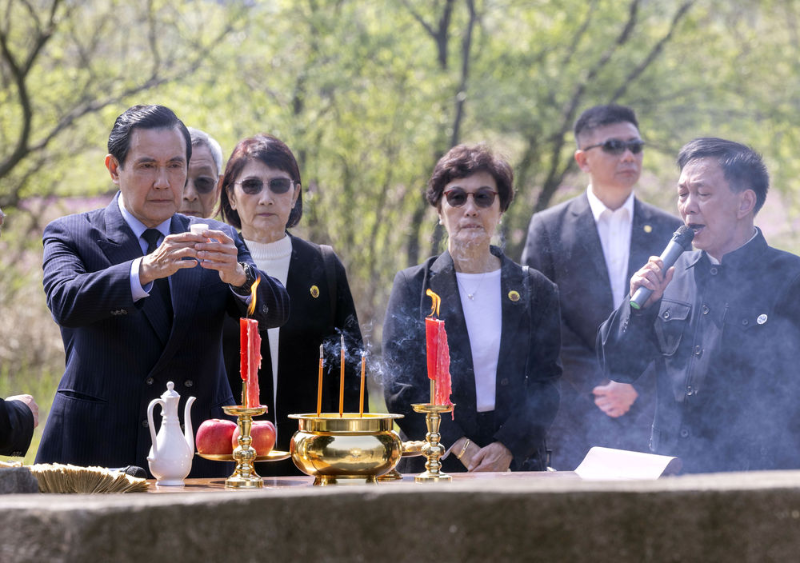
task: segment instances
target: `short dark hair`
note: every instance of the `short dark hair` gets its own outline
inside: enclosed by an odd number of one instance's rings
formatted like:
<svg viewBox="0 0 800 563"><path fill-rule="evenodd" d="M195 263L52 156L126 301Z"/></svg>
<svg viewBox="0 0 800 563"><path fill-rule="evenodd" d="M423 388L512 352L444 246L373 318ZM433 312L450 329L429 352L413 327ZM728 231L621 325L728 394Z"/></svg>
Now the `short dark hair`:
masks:
<svg viewBox="0 0 800 563"><path fill-rule="evenodd" d="M638 129L639 125L634 110L629 107L613 104L595 106L584 111L576 121L573 129L576 142L580 148L579 137L591 133L597 128L618 123L630 123Z"/></svg>
<svg viewBox="0 0 800 563"><path fill-rule="evenodd" d="M130 148L131 135L135 129L168 129L177 128L185 139L186 151L186 159L187 167L191 158L192 148L190 135L187 128L171 109L159 105L137 105L129 108L116 119L108 140L108 151L117 161L122 168Z"/></svg>
<svg viewBox="0 0 800 563"><path fill-rule="evenodd" d="M286 226L288 228L296 226L302 217L302 183L298 164L292 152L286 144L272 135L266 134L260 134L242 140L235 147L227 163L221 184L220 205L223 219L232 226L241 229L241 220L237 211L232 208L230 204L229 190L233 191L233 185L249 160L257 160L270 167L278 169L287 173L295 184L300 186L300 192L296 202L289 215Z"/></svg>
<svg viewBox="0 0 800 563"><path fill-rule="evenodd" d="M428 182L426 197L429 203L435 207L439 208L445 186L453 180L467 177L480 172L486 172L492 175L497 185L501 211L505 213L514 197L513 182L514 176L512 168L506 160L493 154L484 143L472 146L463 144L453 147L438 161Z"/></svg>
<svg viewBox="0 0 800 563"><path fill-rule="evenodd" d="M689 162L700 159L709 158L717 160L732 191L737 192L742 192L748 189L752 189L757 198L754 210L754 214L760 210L765 202L769 186L769 174L761 156L751 147L732 141L711 137L694 139L682 147L678 156L677 163L681 171Z"/></svg>

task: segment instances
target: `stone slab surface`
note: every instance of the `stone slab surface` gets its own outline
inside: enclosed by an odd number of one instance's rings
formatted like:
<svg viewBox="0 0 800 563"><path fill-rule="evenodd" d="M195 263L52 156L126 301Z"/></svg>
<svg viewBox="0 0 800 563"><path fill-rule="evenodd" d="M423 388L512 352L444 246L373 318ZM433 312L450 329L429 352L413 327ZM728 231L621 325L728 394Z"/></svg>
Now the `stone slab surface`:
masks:
<svg viewBox="0 0 800 563"><path fill-rule="evenodd" d="M0 561L11 563L22 561L113 561L118 563L163 560L172 563L205 561L412 562L426 561L455 562L584 561L598 563L698 561L707 562L797 561L800 557L800 472L757 473L677 477L648 482L590 482L575 480L487 480L398 487L382 486L265 489L258 491L194 494L93 496L13 495L0 499Z"/></svg>
<svg viewBox="0 0 800 563"><path fill-rule="evenodd" d="M39 491L37 478L26 468L21 467L17 468L0 468L0 495L22 493L38 493Z"/></svg>

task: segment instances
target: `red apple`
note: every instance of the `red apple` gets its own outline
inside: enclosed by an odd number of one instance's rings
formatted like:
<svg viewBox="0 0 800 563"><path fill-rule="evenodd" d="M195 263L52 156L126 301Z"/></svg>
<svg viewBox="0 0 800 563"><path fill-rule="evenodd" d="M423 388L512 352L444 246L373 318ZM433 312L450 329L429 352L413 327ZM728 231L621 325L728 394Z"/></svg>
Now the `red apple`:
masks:
<svg viewBox="0 0 800 563"><path fill-rule="evenodd" d="M232 454L231 441L233 434L238 428L236 423L230 420L216 419L211 419L203 422L198 429L196 433L196 445L198 453L209 454Z"/></svg>
<svg viewBox="0 0 800 563"><path fill-rule="evenodd" d="M266 455L273 449L276 438L276 430L274 424L270 421L253 421L251 428L251 436L252 440L251 447L256 450L257 455ZM231 444L234 450L238 445L238 439L240 434L238 425L233 434Z"/></svg>

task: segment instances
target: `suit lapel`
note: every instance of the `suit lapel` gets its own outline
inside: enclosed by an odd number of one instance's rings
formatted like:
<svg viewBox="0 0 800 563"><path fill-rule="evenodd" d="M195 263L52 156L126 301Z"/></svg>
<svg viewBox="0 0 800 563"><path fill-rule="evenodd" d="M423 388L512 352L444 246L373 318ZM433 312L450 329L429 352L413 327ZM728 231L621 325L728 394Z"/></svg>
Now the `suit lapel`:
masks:
<svg viewBox="0 0 800 563"><path fill-rule="evenodd" d="M638 199L634 199L634 216L633 216L631 237L627 280L629 281L635 272L644 266L652 254L652 249L666 246L669 240L661 241L657 240L658 234L649 211L645 208Z"/></svg>
<svg viewBox="0 0 800 563"><path fill-rule="evenodd" d="M586 264L587 270L579 275L586 280L586 291L592 293L591 301L597 304L597 310L608 311L613 310L613 297L602 245L588 199L585 193L574 201L572 212L572 217L575 227L575 246L571 260L575 268Z"/></svg>
<svg viewBox="0 0 800 563"><path fill-rule="evenodd" d="M463 404L464 409L459 412L473 412L476 407L476 394L474 382L474 370L472 362L471 347L461 304L453 262L449 252L445 251L431 266L428 287L442 299L440 314L440 318L445 320L451 359L451 379L454 402ZM424 319L430 312L431 299L425 295L423 290L421 311Z"/></svg>
<svg viewBox="0 0 800 563"><path fill-rule="evenodd" d="M118 206L119 191L104 211L105 231L105 238L97 241L98 246L108 259L111 264L118 264L135 259L142 256L141 246L135 235L123 218Z"/></svg>

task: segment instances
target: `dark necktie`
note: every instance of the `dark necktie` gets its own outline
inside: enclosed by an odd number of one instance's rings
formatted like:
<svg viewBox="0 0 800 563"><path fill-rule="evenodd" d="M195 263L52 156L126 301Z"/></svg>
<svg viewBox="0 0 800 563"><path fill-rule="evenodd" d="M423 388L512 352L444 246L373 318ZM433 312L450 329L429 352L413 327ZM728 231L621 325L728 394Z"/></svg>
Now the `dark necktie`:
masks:
<svg viewBox="0 0 800 563"><path fill-rule="evenodd" d="M155 299L157 303L161 303L168 323L168 328L172 326L173 312L170 293L169 282L167 278L160 278L155 280L152 288L148 300ZM146 254L150 254L158 248L158 240L163 235L156 229L146 229L141 237L148 243Z"/></svg>

